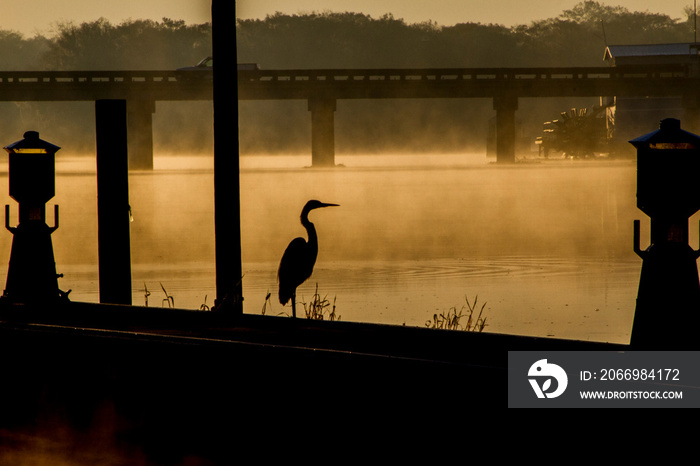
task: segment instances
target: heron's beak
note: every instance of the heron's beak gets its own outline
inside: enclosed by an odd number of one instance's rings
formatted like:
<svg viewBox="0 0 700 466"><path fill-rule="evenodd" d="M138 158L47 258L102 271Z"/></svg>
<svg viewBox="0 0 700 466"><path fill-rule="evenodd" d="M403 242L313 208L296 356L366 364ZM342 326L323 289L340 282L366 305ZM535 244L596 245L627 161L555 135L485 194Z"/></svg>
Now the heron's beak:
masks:
<svg viewBox="0 0 700 466"><path fill-rule="evenodd" d="M335 206L339 206L339 204L325 203L321 203L321 206L319 207L326 207Z"/></svg>

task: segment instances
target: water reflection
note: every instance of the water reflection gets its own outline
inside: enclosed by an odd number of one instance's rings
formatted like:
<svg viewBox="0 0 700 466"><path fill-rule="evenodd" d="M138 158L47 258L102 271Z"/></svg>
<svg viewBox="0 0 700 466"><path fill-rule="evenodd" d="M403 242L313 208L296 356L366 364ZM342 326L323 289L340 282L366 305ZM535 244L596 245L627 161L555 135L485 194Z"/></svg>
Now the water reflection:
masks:
<svg viewBox="0 0 700 466"><path fill-rule="evenodd" d="M346 320L422 326L435 313L462 306L466 295L486 303L487 331L623 342L628 342L641 263L631 248L632 219L644 218L635 207L635 166L632 162L590 161L563 161L497 166L479 155L386 155L378 156L338 156L336 162L345 166L334 169L309 170L310 156L241 158L241 201L245 312L259 314L268 291L276 295L276 266L290 238L305 234L299 223L299 210L308 199L330 199L343 207L330 210L314 222L319 233L319 255L313 277L298 290L300 300L311 297L317 282L321 293L336 298L339 314ZM155 172L135 172L130 175L130 198L134 220L132 224L133 303L144 304L144 285L152 292L148 305L161 306L161 283L178 306L195 309L214 300L213 178L211 157L174 157L156 156ZM72 300L97 301L97 243L94 162L91 158L57 158L56 202L61 208L61 227L53 237L61 289L72 289ZM0 257L9 257L11 234L0 235ZM292 312L273 301L272 314ZM7 192L7 176L1 176L0 192Z"/></svg>

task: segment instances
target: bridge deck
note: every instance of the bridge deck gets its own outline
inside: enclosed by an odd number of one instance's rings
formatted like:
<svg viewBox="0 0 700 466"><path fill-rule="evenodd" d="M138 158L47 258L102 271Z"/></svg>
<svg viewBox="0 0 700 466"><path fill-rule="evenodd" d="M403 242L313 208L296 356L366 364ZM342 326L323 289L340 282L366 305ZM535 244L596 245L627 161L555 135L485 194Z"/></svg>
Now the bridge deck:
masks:
<svg viewBox="0 0 700 466"><path fill-rule="evenodd" d="M510 96L521 97L597 96L614 95L681 95L697 93L700 77L694 75L688 67L678 65L648 67L577 67L379 69L248 70L238 70L238 96L240 100L269 99L305 99L321 96L340 99L375 98L461 98ZM49 101L94 100L116 98L157 100L211 100L213 87L212 75L207 73L179 72L175 70L146 70L138 71L0 71L0 101Z"/></svg>
<svg viewBox="0 0 700 466"><path fill-rule="evenodd" d="M210 75L191 76L175 71L147 71L8 71L0 72L0 101L91 101L105 99L170 100L212 100L213 82Z"/></svg>
<svg viewBox="0 0 700 466"><path fill-rule="evenodd" d="M505 95L519 97L539 97L629 95L674 95L692 93L700 81L688 67L677 65L648 67L558 67L536 68L455 68L433 69L338 69L316 70L263 70L239 71L238 76L239 99L304 99L320 95L341 99L366 98L444 98L497 97Z"/></svg>

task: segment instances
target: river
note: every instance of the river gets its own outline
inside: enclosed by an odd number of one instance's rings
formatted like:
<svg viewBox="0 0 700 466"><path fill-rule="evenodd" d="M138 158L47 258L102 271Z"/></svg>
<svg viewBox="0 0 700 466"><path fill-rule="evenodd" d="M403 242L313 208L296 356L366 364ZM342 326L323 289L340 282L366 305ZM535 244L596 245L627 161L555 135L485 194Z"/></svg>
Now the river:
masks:
<svg viewBox="0 0 700 466"><path fill-rule="evenodd" d="M641 261L632 250L633 219L642 219L642 245L648 237L648 219L636 207L636 165L630 161L598 160L535 160L502 167L480 154L376 155L336 155L336 169L309 169L310 156L245 156L241 158L241 221L244 309L245 313L291 314L291 307L282 307L276 299L276 268L287 243L296 236L306 236L298 217L305 202L313 198L341 206L313 211L310 216L319 234L319 254L314 274L298 291L298 300L308 302L316 289L331 302L342 320L420 326L453 308L458 311L476 299L488 332L628 343L633 318ZM130 181L133 304L194 309L213 304L215 293L214 267L213 162L211 156L157 156L153 172L131 172ZM56 197L48 203L48 224L52 224L52 204L60 205L60 228L52 235L61 290L69 290L72 301L98 302L96 187L94 158L65 156L57 153ZM0 234L0 258L8 261L12 234ZM7 158L0 167L0 192L7 193ZM6 194L6 202L12 206L11 224L16 224L17 204ZM691 245L697 242L697 229L691 228Z"/></svg>

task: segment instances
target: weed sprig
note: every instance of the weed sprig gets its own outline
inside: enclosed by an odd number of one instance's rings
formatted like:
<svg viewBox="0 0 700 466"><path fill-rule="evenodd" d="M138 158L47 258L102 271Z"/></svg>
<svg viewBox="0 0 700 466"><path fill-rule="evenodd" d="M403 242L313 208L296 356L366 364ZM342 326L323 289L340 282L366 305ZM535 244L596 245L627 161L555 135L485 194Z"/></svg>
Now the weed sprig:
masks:
<svg viewBox="0 0 700 466"><path fill-rule="evenodd" d="M308 304L306 302L302 302L305 312L306 318L313 320L323 320L336 321L340 320L340 315L336 314L336 299L335 296L331 307L331 302L327 299L327 295L321 298L318 292L318 284L316 284L315 292L311 300Z"/></svg>
<svg viewBox="0 0 700 466"><path fill-rule="evenodd" d="M465 295L466 305L463 305L458 311L456 307L451 307L446 313L434 314L433 319L426 321L425 325L429 328L455 330L482 332L486 324L486 317L481 318L486 304L485 302L479 310L478 316L474 320L474 313L477 307L478 295L476 295L472 304ZM464 317L468 318L466 324L462 325L461 322ZM466 314L464 312L466 307Z"/></svg>

